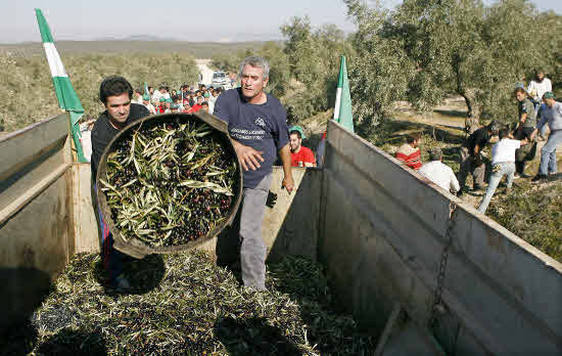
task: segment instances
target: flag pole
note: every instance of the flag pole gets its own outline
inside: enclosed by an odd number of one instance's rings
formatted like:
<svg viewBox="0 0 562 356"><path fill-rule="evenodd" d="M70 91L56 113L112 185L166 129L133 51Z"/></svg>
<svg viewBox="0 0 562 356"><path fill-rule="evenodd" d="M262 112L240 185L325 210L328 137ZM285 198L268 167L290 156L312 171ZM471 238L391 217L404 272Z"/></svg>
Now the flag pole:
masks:
<svg viewBox="0 0 562 356"><path fill-rule="evenodd" d="M56 95L60 108L70 113L70 130L77 153L78 162L88 162L84 155L81 142L81 134L78 122L85 112L78 97L71 83L55 45L50 29L40 9L35 9L38 24L46 56L51 73Z"/></svg>

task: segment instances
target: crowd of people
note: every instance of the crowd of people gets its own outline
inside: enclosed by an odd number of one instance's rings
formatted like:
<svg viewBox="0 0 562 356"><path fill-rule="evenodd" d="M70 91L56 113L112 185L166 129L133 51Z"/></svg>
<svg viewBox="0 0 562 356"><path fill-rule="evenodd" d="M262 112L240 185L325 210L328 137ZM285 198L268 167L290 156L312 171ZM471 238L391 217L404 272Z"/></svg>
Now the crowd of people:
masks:
<svg viewBox="0 0 562 356"><path fill-rule="evenodd" d="M214 105L219 95L223 92L223 88L210 86L208 89L205 84L200 84L197 88L184 84L178 89L171 89L166 85L162 85L156 90L152 87L148 86L144 89L140 88L134 90L132 101L133 103L140 104L146 107L151 115L158 114L178 112L189 113L194 113L202 110L211 114L214 112Z"/></svg>
<svg viewBox="0 0 562 356"><path fill-rule="evenodd" d="M213 115L215 108L215 104L220 94L224 92L223 87L216 87L200 84L197 88L184 84L177 90L174 89L170 90L169 86L163 85L159 86L157 90L147 85L145 89L138 88L133 91L131 103L142 105L147 109L150 115L169 113L187 113L189 114L203 111ZM291 165L294 167L317 167L317 156L313 151L302 144L303 139L306 139L304 129L300 126L296 125L289 128L291 159ZM94 121L88 122L93 125Z"/></svg>
<svg viewBox="0 0 562 356"><path fill-rule="evenodd" d="M506 191L510 191L515 178L531 178L525 172L525 163L535 158L538 140L544 141L549 127L550 133L547 141L542 148L538 173L532 178L532 182L541 182L546 180L548 176L557 174L556 148L562 141L562 104L556 100L552 91L552 84L543 71L538 71L526 89L524 84L517 84L513 92L518 106L518 117L510 123L503 125L494 120L489 124L472 132L459 149L460 165L458 175L454 174L451 168L442 163L442 153L440 149L430 150L430 162L422 163L419 145L421 138L420 134L409 135L406 142L396 151L396 158L402 161L406 166L415 170L439 186L446 190L461 196L465 190L467 176L472 174L474 191L484 190L487 165L491 170L486 191L478 209L481 213L485 212L502 178L506 175ZM494 143L491 153L491 159L488 166L482 151L489 143Z"/></svg>

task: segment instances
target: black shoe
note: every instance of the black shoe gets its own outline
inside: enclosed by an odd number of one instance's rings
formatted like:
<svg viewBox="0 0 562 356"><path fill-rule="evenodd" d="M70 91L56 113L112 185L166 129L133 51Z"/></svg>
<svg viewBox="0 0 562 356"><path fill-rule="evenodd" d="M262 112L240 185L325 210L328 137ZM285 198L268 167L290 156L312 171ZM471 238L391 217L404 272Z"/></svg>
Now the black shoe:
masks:
<svg viewBox="0 0 562 356"><path fill-rule="evenodd" d="M519 175L521 176L519 177L524 178L531 178L531 176L524 173L523 173Z"/></svg>
<svg viewBox="0 0 562 356"><path fill-rule="evenodd" d="M548 176L539 174L537 175L530 181L535 182L543 181L547 179L547 177Z"/></svg>

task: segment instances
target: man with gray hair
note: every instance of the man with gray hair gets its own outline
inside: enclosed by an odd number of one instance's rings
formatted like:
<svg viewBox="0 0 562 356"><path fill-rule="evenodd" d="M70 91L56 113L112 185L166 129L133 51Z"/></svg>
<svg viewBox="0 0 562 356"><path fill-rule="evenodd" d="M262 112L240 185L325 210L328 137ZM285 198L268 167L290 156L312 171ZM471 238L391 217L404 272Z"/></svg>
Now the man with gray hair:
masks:
<svg viewBox="0 0 562 356"><path fill-rule="evenodd" d="M261 230L265 207L272 178L272 167L279 153L283 166L284 176L282 185L290 194L294 187L291 169L291 160L286 113L279 100L263 91L269 80L269 65L262 57L251 56L244 59L240 66L241 87L226 91L218 97L213 114L227 123L233 145L243 170L243 200L237 219L240 225L239 233L240 261L244 285L258 290L265 290L265 267L266 247L261 235ZM224 240L227 236L221 236L217 244L217 256L221 253L219 244L227 244Z"/></svg>
<svg viewBox="0 0 562 356"><path fill-rule="evenodd" d="M442 163L442 152L440 148L437 147L430 150L429 154L430 156L430 162L423 164L419 171L419 173L427 178L440 187L449 192L456 193L460 188L459 183L452 169L448 166Z"/></svg>

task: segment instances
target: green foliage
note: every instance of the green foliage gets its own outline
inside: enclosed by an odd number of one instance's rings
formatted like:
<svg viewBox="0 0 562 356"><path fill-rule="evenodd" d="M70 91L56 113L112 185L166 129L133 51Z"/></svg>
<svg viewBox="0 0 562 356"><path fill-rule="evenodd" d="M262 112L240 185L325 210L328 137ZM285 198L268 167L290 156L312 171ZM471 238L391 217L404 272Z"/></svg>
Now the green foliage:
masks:
<svg viewBox="0 0 562 356"><path fill-rule="evenodd" d="M128 79L134 88L142 88L144 81L154 86L164 83L172 87L178 87L185 82L191 83L196 82L198 71L194 61L190 56L171 53L159 55L155 54L132 55L114 54L101 55L97 54L81 54L69 55L62 58L73 85L85 109L86 116L96 117L104 109L98 98L99 94L99 86L103 78L110 75L121 75ZM59 112L50 72L46 59L43 55L19 56L5 54L0 56L0 96L7 99L6 104L0 107L0 117L4 122L4 129L9 132L27 126Z"/></svg>
<svg viewBox="0 0 562 356"><path fill-rule="evenodd" d="M222 71L226 72L237 73L239 68L238 68L243 56L244 51L239 51L234 54L230 53L220 53L212 57L210 65L213 69Z"/></svg>
<svg viewBox="0 0 562 356"><path fill-rule="evenodd" d="M308 17L301 18L295 17L289 23L282 26L281 31L287 39L284 45L273 42L266 42L262 47L238 52L232 55L218 55L212 58L212 64L215 68L238 73L238 65L247 55L261 55L270 62L270 77L267 91L280 98L287 111L289 122L294 123L299 122L318 113L330 109L334 104L339 66L340 55L353 53L351 47L343 32L334 25L326 25L316 29L312 27Z"/></svg>
<svg viewBox="0 0 562 356"><path fill-rule="evenodd" d="M538 70L544 70L552 81L554 91L558 98L562 97L562 16L551 11L538 14L535 20L535 27L541 30L540 38L535 44L539 57L533 69ZM535 73L530 71L525 73L528 79L532 79Z"/></svg>
<svg viewBox="0 0 562 356"><path fill-rule="evenodd" d="M555 259L562 263L562 182L553 182L543 186L533 187L529 184L519 183L511 193L504 195L496 194L487 212L492 217L499 223L506 228Z"/></svg>
<svg viewBox="0 0 562 356"><path fill-rule="evenodd" d="M273 41L264 43L260 48L248 49L229 55L218 55L212 58L212 66L217 69L238 74L239 70L239 66L245 57L252 55L256 55L261 56L267 60L270 65L269 82L265 89L277 97L282 97L286 92L290 78L290 72L288 59L283 50L283 46Z"/></svg>
<svg viewBox="0 0 562 356"><path fill-rule="evenodd" d="M5 100L4 105L0 106L0 119L3 123L3 130L10 132L46 118L55 115L59 112L51 77L48 65L45 59L38 56L28 57L18 57L10 55L4 55L0 57L0 96Z"/></svg>
<svg viewBox="0 0 562 356"><path fill-rule="evenodd" d="M536 45L545 42L544 30L537 27L536 22L540 16L528 0L511 0L501 1L487 7L479 0L448 0L442 1L406 0L389 20L386 36L399 38L405 41L404 49L410 59L416 63L418 70L408 93L409 100L420 109L427 110L440 101L447 92L454 91L465 98L469 112L477 119L483 113L497 119L505 121L513 120L515 113L512 95L515 84L529 71L536 66L548 64L545 54L552 51Z"/></svg>
<svg viewBox="0 0 562 356"><path fill-rule="evenodd" d="M357 25L357 31L351 37L351 43L355 52L349 61L349 74L351 94L357 131L361 136L373 138L377 135L377 128L384 118L389 114L394 101L403 99L414 72L414 66L407 58L402 48L403 44L398 38L385 39L378 34L383 30L387 13L380 7L370 8L361 1L357 0L347 0L348 12Z"/></svg>
<svg viewBox="0 0 562 356"><path fill-rule="evenodd" d="M287 39L284 51L288 58L291 76L295 81L291 87L292 91L282 100L287 110L290 122L298 122L319 112L329 110L334 104L339 67L340 55L344 54L348 55L352 53L352 49L343 32L334 25L327 25L313 30L308 17L301 18L295 17L287 24L281 27L281 31Z"/></svg>
<svg viewBox="0 0 562 356"><path fill-rule="evenodd" d="M358 67L350 73L355 109L359 120L366 120L367 128L378 123L394 100L406 98L419 110L426 111L431 109L449 93L457 93L465 98L469 114L478 119L482 114L502 121L514 120L516 108L512 94L516 83L527 73L533 72L536 67L541 67L553 75L560 72L560 43L562 36L561 17L553 13L538 13L528 0L504 0L487 7L481 0L405 0L394 12L389 13L380 6L370 8L359 0L346 0L349 14L356 22L358 29L354 35L353 45L358 55L350 63ZM365 134L369 135L369 130L362 130Z"/></svg>

